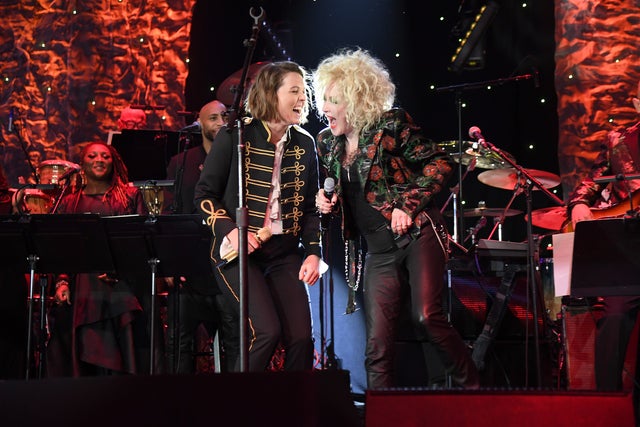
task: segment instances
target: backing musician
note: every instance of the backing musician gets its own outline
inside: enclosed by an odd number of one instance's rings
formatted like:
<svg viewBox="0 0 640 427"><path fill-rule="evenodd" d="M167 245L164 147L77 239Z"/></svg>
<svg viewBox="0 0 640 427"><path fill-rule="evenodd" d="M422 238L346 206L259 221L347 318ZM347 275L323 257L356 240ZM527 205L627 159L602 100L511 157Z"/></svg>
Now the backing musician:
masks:
<svg viewBox="0 0 640 427"><path fill-rule="evenodd" d="M608 139L602 148L589 173L570 196L567 204L568 214L572 221L574 228L577 222L597 218L592 208L603 209L610 212L618 209L620 216L628 212L630 204L627 199L631 193L632 200L639 197L640 180L615 181L608 184L597 183L593 180L606 175L632 175L640 172L640 122L620 132L614 130L608 134ZM603 391L622 390L623 385L622 374L627 346L636 321L640 302L640 296L608 296L603 298L604 308L604 316L597 321L595 343L595 372L597 389ZM633 105L640 115L640 84L637 96L633 98ZM634 202L636 216L638 211L638 204Z"/></svg>

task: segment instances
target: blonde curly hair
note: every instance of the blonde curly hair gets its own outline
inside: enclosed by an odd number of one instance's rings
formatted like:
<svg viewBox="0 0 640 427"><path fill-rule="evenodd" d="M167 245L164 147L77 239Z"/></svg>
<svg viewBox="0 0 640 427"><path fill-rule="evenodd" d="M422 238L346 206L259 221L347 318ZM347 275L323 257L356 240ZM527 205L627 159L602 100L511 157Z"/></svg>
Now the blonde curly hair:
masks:
<svg viewBox="0 0 640 427"><path fill-rule="evenodd" d="M322 60L312 75L312 82L315 104L318 116L323 119L324 94L328 87L334 84L341 98L340 102L346 102L346 120L357 131L365 130L375 124L385 111L389 110L393 105L395 98L395 86L385 65L378 59L372 56L367 50L359 49L344 49Z"/></svg>

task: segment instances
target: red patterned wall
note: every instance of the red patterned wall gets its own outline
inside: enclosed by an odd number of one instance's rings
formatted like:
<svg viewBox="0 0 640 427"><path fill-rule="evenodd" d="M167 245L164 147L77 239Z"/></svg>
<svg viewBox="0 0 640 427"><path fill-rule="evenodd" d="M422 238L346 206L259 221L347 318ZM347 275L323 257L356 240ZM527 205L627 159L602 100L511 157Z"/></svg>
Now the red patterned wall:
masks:
<svg viewBox="0 0 640 427"><path fill-rule="evenodd" d="M182 127L177 112L184 109L184 87L188 71L187 62L192 8L196 0L84 0L80 1L62 0L3 0L0 4L0 14L3 23L0 29L0 114L3 124L0 152L10 182L14 185L27 166L22 147L35 146L43 149L46 159L68 159L74 161L83 144L95 140L105 140L109 130L117 129L116 121L121 110L131 104L163 106L163 110L149 111L148 126L156 129ZM9 134L5 128L11 107L20 132Z"/></svg>
<svg viewBox="0 0 640 427"><path fill-rule="evenodd" d="M558 152L560 169L565 190L570 191L588 170L601 144L610 130L626 126L638 120L638 115L633 108L631 100L635 94L640 75L640 8L637 0L556 0L556 60L555 83L558 100L559 130Z"/></svg>

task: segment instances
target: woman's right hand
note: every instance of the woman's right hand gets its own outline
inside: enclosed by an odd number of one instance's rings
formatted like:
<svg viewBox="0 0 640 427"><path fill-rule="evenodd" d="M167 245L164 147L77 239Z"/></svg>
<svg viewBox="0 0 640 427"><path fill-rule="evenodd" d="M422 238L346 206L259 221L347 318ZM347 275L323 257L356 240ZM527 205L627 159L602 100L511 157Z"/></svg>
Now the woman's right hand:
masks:
<svg viewBox="0 0 640 427"><path fill-rule="evenodd" d="M587 204L580 203L573 206L571 213L571 217L573 228L575 231L576 224L581 221L594 219L593 213Z"/></svg>
<svg viewBox="0 0 640 427"><path fill-rule="evenodd" d="M238 247L239 249L239 231L237 227L230 232L225 236L229 241L229 243L233 249L237 252L239 252ZM260 248L261 244L257 239L255 233L247 232L248 246L248 254L250 254L254 251Z"/></svg>
<svg viewBox="0 0 640 427"><path fill-rule="evenodd" d="M324 189L321 188L316 195L315 200L316 207L319 213L324 214L328 214L333 211L335 204L337 203L338 197L335 192L332 196L330 201L325 194Z"/></svg>

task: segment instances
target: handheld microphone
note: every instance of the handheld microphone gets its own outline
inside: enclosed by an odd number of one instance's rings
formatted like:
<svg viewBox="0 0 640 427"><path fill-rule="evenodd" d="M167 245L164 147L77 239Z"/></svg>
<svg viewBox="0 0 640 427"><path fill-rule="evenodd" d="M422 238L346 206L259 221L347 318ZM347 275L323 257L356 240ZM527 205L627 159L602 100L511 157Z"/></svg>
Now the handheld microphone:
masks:
<svg viewBox="0 0 640 427"><path fill-rule="evenodd" d="M477 140L480 145L485 146L486 140L485 142L485 138L482 135L480 128L476 126L472 126L469 130L469 136L472 138Z"/></svg>
<svg viewBox="0 0 640 427"><path fill-rule="evenodd" d="M324 182L323 188L325 196L328 200L331 200L333 196L335 189L335 182L333 178L329 177L327 177Z"/></svg>
<svg viewBox="0 0 640 427"><path fill-rule="evenodd" d="M14 117L14 107L10 107L9 115L8 120L8 124L7 131L8 133L12 133L14 128L14 123L13 125Z"/></svg>
<svg viewBox="0 0 640 427"><path fill-rule="evenodd" d="M195 121L194 123L183 128L179 130L179 132L184 133L197 133L201 132L201 124L199 121Z"/></svg>
<svg viewBox="0 0 640 427"><path fill-rule="evenodd" d="M216 264L216 268L222 267L234 261L239 255L237 251L232 249L224 254L221 253L222 260ZM268 241L272 236L271 229L267 227L264 227L259 229L256 233L256 239L262 244Z"/></svg>
<svg viewBox="0 0 640 427"><path fill-rule="evenodd" d="M335 182L333 178L327 177L324 182L323 188L325 197L330 201L332 199L335 189ZM321 214L321 226L322 230L326 230L329 228L331 221L331 214L330 213L326 214Z"/></svg>

